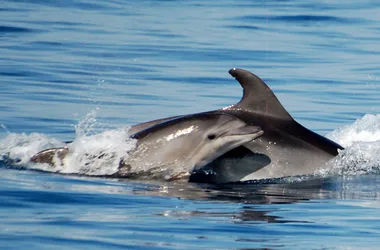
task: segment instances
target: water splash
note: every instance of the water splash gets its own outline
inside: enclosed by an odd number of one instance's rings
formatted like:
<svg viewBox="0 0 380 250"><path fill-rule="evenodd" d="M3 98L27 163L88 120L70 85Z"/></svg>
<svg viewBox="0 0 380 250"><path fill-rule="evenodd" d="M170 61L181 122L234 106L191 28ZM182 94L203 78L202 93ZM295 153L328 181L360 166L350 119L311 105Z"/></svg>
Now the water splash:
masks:
<svg viewBox="0 0 380 250"><path fill-rule="evenodd" d="M340 151L338 156L329 162L326 166L316 173L323 176L339 175L346 176L369 174L376 174L380 173L380 114L374 115L368 114L351 124L338 129L327 135L327 137L341 144L345 149Z"/></svg>
<svg viewBox="0 0 380 250"><path fill-rule="evenodd" d="M83 136L89 135L94 133L95 131L95 127L97 123L97 121L96 117L98 108L95 108L97 109L91 111L87 114L83 120L79 121L79 122L75 127L76 136L78 137Z"/></svg>
<svg viewBox="0 0 380 250"><path fill-rule="evenodd" d="M11 133L8 129L4 124L0 124L0 127L4 129L7 134L10 134Z"/></svg>
<svg viewBox="0 0 380 250"><path fill-rule="evenodd" d="M128 133L129 127L125 127L113 130L109 130L99 133L95 133L95 128L98 124L96 117L96 109L87 114L83 120L81 120L75 128L76 132L76 137L72 143L68 144L62 141L47 136L43 134L33 133L31 135L10 133L4 139L0 140L0 161L5 162L13 166L19 166L52 172L89 175L111 175L117 171L119 164L121 158L128 156L128 152L135 147L135 139L130 139ZM50 148L59 148L61 147L68 147L70 153L60 163L53 167L47 164L34 164L30 162L32 156L41 151Z"/></svg>
<svg viewBox="0 0 380 250"><path fill-rule="evenodd" d="M358 142L376 142L380 141L380 114L375 115L367 114L362 118L358 119L352 124L343 127L338 129L327 135L328 138L339 143L345 147L349 147Z"/></svg>
<svg viewBox="0 0 380 250"><path fill-rule="evenodd" d="M111 175L117 172L120 161L123 157L128 157L128 152L135 147L135 140L130 138L128 132L129 127L113 130L109 130L102 133L86 136L88 135L79 136L68 146L70 152L58 166L55 170L62 173L72 173L90 175Z"/></svg>
<svg viewBox="0 0 380 250"><path fill-rule="evenodd" d="M50 138L45 135L37 133L33 133L29 135L22 133L23 134L9 133L4 139L0 140L0 161L10 161L20 164L24 164L28 163L31 157L36 153L40 151L48 148L59 147L64 147L65 143L54 138Z"/></svg>

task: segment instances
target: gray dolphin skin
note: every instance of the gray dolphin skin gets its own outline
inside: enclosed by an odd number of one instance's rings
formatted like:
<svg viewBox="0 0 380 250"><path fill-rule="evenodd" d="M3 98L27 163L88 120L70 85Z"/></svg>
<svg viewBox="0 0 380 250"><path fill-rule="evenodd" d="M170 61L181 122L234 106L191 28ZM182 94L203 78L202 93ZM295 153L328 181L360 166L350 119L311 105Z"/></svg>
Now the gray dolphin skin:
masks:
<svg viewBox="0 0 380 250"><path fill-rule="evenodd" d="M179 177L189 176L192 172L202 169L217 158L227 152L246 143L254 140L263 135L263 132L260 127L253 125L248 125L240 119L234 116L221 112L205 112L181 117L157 124L139 132L130 137L137 139L137 148L121 163L118 174L120 176L127 176L131 173L141 173L148 174L149 178L153 178L157 175L161 178L163 174L169 177L165 179L175 179Z"/></svg>
<svg viewBox="0 0 380 250"><path fill-rule="evenodd" d="M226 153L204 167L205 173L199 172L192 175L189 181L221 183L275 178L311 174L322 166L328 161L338 154L338 150L343 149L343 147L332 141L307 129L293 119L281 104L269 87L259 77L248 71L234 68L228 72L243 86L243 98L236 104L213 112L221 112L235 116L249 124L260 126L264 130L264 135L258 139L247 143ZM174 119L179 119L177 116L142 123L132 127L131 131L137 132L143 128Z"/></svg>
<svg viewBox="0 0 380 250"><path fill-rule="evenodd" d="M179 179L188 178L192 172L202 169L217 158L227 152L246 143L256 139L264 133L259 126L249 125L240 119L224 112L208 112L184 116L154 125L138 132L130 136L137 140L137 145L132 151L128 152L128 156L121 160L118 172L112 176L117 177L137 177L141 178L174 180ZM66 147L64 148L54 148L45 150L38 153L31 158L31 161L37 163L46 163L50 165L61 164L62 160L70 153L70 149Z"/></svg>

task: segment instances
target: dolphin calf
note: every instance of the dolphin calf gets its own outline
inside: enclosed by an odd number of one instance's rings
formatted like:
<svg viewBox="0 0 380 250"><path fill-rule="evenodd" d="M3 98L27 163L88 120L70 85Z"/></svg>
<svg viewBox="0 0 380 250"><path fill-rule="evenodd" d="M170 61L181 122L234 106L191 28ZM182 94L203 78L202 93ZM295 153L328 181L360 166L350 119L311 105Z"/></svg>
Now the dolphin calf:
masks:
<svg viewBox="0 0 380 250"><path fill-rule="evenodd" d="M223 154L233 149L258 138L263 134L261 128L252 124L248 124L235 116L222 112L207 112L191 115L183 116L153 125L130 136L137 140L136 147L124 158L120 162L119 170L112 176L119 177L136 177L153 179L153 178L170 180L181 179L189 177L192 172L202 169ZM69 147L57 148L47 149L38 153L31 158L31 161L37 163L46 163L53 166L56 164L63 164L64 160L70 153Z"/></svg>
<svg viewBox="0 0 380 250"><path fill-rule="evenodd" d="M217 183L233 182L285 177L289 176L311 174L335 156L343 147L332 141L311 131L295 121L282 105L266 83L254 74L246 70L233 68L229 72L241 85L243 89L243 97L237 104L209 112L225 113L239 118L248 124L259 125L263 130L265 135L254 141L250 141L239 147L235 148L219 157L214 161L204 167L205 173L199 172L192 175L189 181L203 181ZM175 116L138 124L132 127L130 131L137 132L150 126L175 119L180 116Z"/></svg>

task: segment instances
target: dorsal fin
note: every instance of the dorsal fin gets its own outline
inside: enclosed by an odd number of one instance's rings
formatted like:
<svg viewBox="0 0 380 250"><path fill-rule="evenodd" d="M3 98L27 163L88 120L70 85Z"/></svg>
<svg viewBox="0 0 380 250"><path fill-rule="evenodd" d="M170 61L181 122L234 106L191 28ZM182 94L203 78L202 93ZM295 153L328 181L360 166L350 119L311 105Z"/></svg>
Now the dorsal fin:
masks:
<svg viewBox="0 0 380 250"><path fill-rule="evenodd" d="M302 140L334 156L338 155L338 149L344 149L340 145L311 131L295 121L285 109L271 90L259 77L248 71L234 68L228 72L240 83L243 88L243 97L236 105L222 109L228 112L232 112L246 122L256 124L262 127L265 133L264 136L268 136L271 132L278 131L275 133L289 134Z"/></svg>
<svg viewBox="0 0 380 250"><path fill-rule="evenodd" d="M285 109L271 90L266 84L266 83L257 76L247 70L234 68L228 71L240 83L243 88L243 96L241 100L236 104L226 109L232 110L237 109L244 109L245 111L258 113L259 114L276 118L288 120L294 120L290 115Z"/></svg>

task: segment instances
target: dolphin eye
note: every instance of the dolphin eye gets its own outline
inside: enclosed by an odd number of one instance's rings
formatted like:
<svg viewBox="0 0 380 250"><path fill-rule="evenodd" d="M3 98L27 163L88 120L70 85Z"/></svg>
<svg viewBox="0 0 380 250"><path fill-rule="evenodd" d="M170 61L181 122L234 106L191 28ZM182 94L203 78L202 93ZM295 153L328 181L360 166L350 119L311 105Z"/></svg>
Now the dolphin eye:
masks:
<svg viewBox="0 0 380 250"><path fill-rule="evenodd" d="M216 135L214 134L209 134L208 137L209 140L214 140L216 137Z"/></svg>

